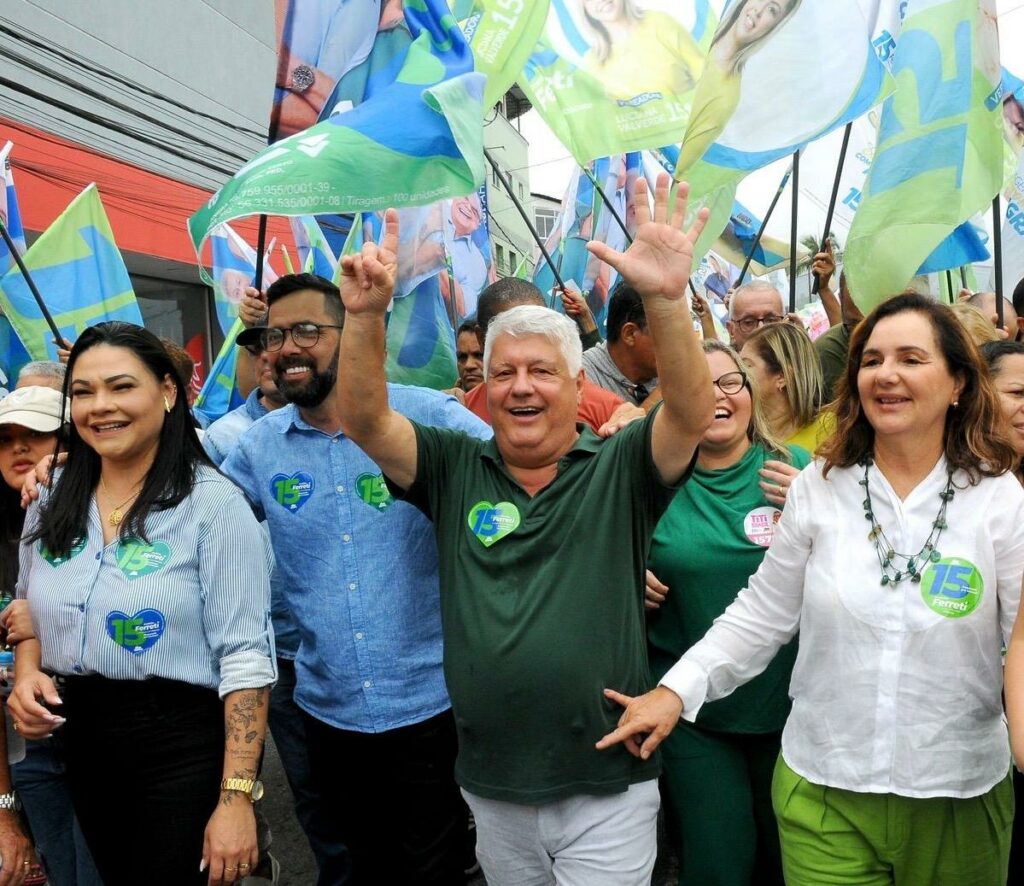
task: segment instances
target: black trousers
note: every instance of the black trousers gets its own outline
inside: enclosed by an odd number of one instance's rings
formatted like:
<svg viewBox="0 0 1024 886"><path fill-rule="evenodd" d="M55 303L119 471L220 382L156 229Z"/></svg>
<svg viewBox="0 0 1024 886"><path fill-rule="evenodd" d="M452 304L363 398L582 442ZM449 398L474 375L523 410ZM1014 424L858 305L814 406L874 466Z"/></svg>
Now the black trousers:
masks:
<svg viewBox="0 0 1024 886"><path fill-rule="evenodd" d="M205 829L219 799L224 753L224 708L215 691L171 680L117 681L91 676L66 678L61 689L63 708L67 779L77 817L105 886L187 886L205 884L209 875L199 873Z"/></svg>
<svg viewBox="0 0 1024 886"><path fill-rule="evenodd" d="M382 733L362 733L337 729L304 713L312 776L321 787L328 815L336 828L336 837L348 847L352 872L321 870L318 886L348 883L357 886L457 886L465 882L462 856L466 845L467 813L453 775L457 746L455 724L450 710L422 722Z"/></svg>

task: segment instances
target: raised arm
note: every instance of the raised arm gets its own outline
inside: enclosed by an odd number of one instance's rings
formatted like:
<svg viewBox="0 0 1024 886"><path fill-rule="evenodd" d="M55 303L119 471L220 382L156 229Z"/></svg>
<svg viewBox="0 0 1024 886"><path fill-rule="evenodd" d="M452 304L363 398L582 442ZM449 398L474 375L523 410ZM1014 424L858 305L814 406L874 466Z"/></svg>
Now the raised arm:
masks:
<svg viewBox="0 0 1024 886"><path fill-rule="evenodd" d="M385 315L393 292L397 267L398 231L398 212L390 208L385 215L385 234L381 247L368 241L359 254L344 256L341 261L342 275L340 289L346 313L341 343L337 393L343 431L364 450L391 480L403 488L408 488L416 477L417 447L414 429L408 419L391 409L388 400L384 368L385 356Z"/></svg>
<svg viewBox="0 0 1024 886"><path fill-rule="evenodd" d="M636 290L643 300L647 322L653 338L658 369L659 387L664 404L654 421L652 436L652 455L662 481L676 483L690 465L699 440L714 418L714 396L711 378L700 340L693 330L687 288L693 261L693 249L708 217L708 211L702 209L690 230L683 232L689 185L679 184L674 212L669 213L670 176L662 174L656 185L653 218L649 206L647 184L642 177L638 180L634 199L638 226L633 243L623 254L596 240L588 244L588 249L600 259L615 268Z"/></svg>

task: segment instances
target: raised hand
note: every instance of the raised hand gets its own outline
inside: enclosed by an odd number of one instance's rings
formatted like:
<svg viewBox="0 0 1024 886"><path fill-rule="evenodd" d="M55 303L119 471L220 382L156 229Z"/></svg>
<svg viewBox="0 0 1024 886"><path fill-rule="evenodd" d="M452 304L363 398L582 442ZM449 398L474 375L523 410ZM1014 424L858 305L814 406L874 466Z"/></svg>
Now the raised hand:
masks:
<svg viewBox="0 0 1024 886"><path fill-rule="evenodd" d="M586 248L597 258L615 268L643 299L661 297L670 300L685 299L694 256L694 245L703 230L709 214L709 209L702 209L688 231L683 232L689 187L686 183L679 184L675 208L670 217L668 210L671 178L666 174L661 174L656 184L653 217L649 206L647 183L643 177L638 179L634 196L637 230L633 242L625 252L620 252L599 241L591 241Z"/></svg>
<svg viewBox="0 0 1024 886"><path fill-rule="evenodd" d="M397 258L399 225L398 214L395 209L388 209L384 215L385 233L380 247L372 242L366 242L359 254L342 256L340 289L345 311L353 315L364 314L384 314L391 300L397 274Z"/></svg>

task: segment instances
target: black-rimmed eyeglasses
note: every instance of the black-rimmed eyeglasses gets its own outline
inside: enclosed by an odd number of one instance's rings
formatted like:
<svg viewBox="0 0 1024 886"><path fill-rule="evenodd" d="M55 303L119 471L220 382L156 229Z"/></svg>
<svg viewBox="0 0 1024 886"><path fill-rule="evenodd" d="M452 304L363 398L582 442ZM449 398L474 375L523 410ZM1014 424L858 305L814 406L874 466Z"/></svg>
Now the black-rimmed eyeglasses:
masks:
<svg viewBox="0 0 1024 886"><path fill-rule="evenodd" d="M318 342L323 329L342 329L342 325L326 324L318 324L307 322L295 324L290 328L269 327L262 332L261 341L264 349L271 352L280 350L284 343L286 335L290 334L293 342L297 347L309 348L314 347Z"/></svg>
<svg viewBox="0 0 1024 886"><path fill-rule="evenodd" d="M786 318L778 315L769 315L762 317L745 317L741 319L734 319L733 322L737 327L745 333L750 333L761 326L782 322Z"/></svg>

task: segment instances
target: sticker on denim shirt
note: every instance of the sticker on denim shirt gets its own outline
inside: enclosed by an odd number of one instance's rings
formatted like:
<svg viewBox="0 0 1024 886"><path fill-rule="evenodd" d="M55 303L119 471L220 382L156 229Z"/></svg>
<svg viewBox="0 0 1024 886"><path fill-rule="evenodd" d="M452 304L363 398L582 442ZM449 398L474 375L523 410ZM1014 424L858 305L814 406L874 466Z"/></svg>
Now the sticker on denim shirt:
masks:
<svg viewBox="0 0 1024 886"><path fill-rule="evenodd" d="M482 501L475 504L471 509L468 515L468 524L472 532L485 547L489 547L513 532L520 525L521 519L519 509L511 502L500 502L496 504L486 501Z"/></svg>
<svg viewBox="0 0 1024 886"><path fill-rule="evenodd" d="M280 473L273 476L270 482L270 490L279 505L292 512L296 512L303 506L313 493L315 484L313 476L303 470L290 475Z"/></svg>
<svg viewBox="0 0 1024 886"><path fill-rule="evenodd" d="M131 538L120 541L115 552L118 566L124 575L129 579L135 579L149 575L163 568L169 560L172 553L171 549L165 542L159 541L148 543L136 538Z"/></svg>
<svg viewBox="0 0 1024 886"><path fill-rule="evenodd" d="M153 609L142 609L132 616L120 611L113 611L108 614L106 620L107 633L114 642L137 657L154 646L163 634L165 627L165 617L160 611Z"/></svg>
<svg viewBox="0 0 1024 886"><path fill-rule="evenodd" d="M762 506L754 509L747 513L744 519L744 533L750 542L765 548L769 547L773 539L776 527L782 515L781 509L769 506Z"/></svg>
<svg viewBox="0 0 1024 886"><path fill-rule="evenodd" d="M86 545L86 538L82 536L75 539L72 543L70 550L66 556L56 555L47 548L44 543L40 542L39 551L41 556L52 566L56 568L71 559L82 551Z"/></svg>
<svg viewBox="0 0 1024 886"><path fill-rule="evenodd" d="M960 618L968 615L976 609L982 600L984 584L980 571L969 561L957 558L942 558L929 564L923 572L920 585L923 599L927 606L938 614L947 618Z"/></svg>
<svg viewBox="0 0 1024 886"><path fill-rule="evenodd" d="M388 488L381 474L363 473L356 478L356 491L362 501L369 506L380 512L384 511L395 501Z"/></svg>

